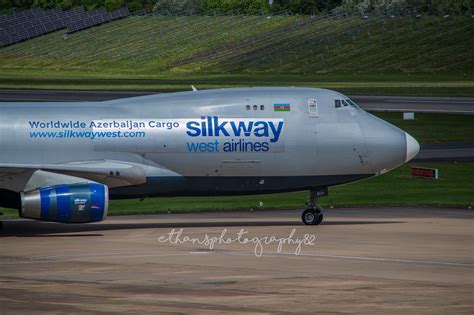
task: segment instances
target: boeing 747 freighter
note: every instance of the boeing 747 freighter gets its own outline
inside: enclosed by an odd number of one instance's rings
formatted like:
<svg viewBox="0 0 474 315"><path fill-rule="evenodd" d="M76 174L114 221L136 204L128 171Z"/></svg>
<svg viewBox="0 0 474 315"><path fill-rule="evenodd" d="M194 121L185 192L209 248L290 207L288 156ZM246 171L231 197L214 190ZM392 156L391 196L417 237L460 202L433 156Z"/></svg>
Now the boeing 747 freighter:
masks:
<svg viewBox="0 0 474 315"><path fill-rule="evenodd" d="M308 205L302 214L303 223L310 225L321 224L324 210L318 205L318 198L327 194L329 187L344 184L382 174L407 162L419 152L419 145L414 138L402 130L364 111L347 96L331 90L307 88L240 88L183 92L137 97L101 102L68 102L0 103L0 206L19 208L20 217L67 223L92 222L103 220L107 214L109 198L139 198L157 196L199 196L264 194L308 190L310 194Z"/></svg>

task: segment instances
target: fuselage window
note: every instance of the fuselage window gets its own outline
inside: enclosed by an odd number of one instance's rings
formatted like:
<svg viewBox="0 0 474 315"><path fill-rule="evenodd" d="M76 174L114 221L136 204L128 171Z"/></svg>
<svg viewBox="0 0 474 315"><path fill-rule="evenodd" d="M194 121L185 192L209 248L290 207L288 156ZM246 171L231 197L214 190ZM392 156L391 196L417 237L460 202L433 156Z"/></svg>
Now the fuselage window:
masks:
<svg viewBox="0 0 474 315"><path fill-rule="evenodd" d="M250 110L251 109L250 105L246 105L246 110Z"/></svg>
<svg viewBox="0 0 474 315"><path fill-rule="evenodd" d="M264 110L265 108L265 106L264 105L260 105L260 110Z"/></svg>
<svg viewBox="0 0 474 315"><path fill-rule="evenodd" d="M258 108L258 106L257 105L253 105L253 110L257 110Z"/></svg>

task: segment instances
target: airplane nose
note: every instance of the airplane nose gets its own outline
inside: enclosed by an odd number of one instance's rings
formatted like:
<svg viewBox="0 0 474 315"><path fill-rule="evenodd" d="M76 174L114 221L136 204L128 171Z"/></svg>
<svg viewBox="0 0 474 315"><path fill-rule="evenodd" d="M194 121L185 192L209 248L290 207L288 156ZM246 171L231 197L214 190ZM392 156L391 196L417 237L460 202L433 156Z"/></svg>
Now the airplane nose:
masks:
<svg viewBox="0 0 474 315"><path fill-rule="evenodd" d="M368 155L368 159L373 171L377 173L383 173L403 164L415 157L420 148L418 142L409 134L395 126L373 115L366 113L366 115L358 115L359 122L366 144Z"/></svg>
<svg viewBox="0 0 474 315"><path fill-rule="evenodd" d="M406 144L406 158L405 162L407 162L414 158L418 153L420 149L420 146L418 142L409 134L405 132Z"/></svg>

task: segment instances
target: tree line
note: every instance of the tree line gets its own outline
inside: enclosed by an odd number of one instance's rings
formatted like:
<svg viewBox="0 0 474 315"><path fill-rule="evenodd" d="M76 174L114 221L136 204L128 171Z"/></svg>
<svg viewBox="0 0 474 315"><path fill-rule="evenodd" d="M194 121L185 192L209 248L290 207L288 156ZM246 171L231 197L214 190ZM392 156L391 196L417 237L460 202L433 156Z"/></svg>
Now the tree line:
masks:
<svg viewBox="0 0 474 315"><path fill-rule="evenodd" d="M6 13L16 10L21 10L36 7L45 9L56 8L69 9L76 6L83 6L87 11L102 7L111 10L121 7L127 6L131 12L154 12L158 14L181 15L206 14L220 14L224 15L237 14L276 14L281 13L307 15L319 15L331 13L352 15L359 14L416 14L443 15L447 14L458 15L472 14L473 0L0 0L0 13Z"/></svg>

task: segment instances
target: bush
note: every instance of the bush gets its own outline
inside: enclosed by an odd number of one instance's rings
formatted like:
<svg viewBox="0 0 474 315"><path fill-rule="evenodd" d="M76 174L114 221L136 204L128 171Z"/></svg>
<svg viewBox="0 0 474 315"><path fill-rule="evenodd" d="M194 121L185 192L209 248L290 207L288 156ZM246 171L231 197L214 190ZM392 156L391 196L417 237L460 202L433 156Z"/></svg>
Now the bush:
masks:
<svg viewBox="0 0 474 315"><path fill-rule="evenodd" d="M169 15L191 15L201 13L203 5L203 0L158 0L153 8L153 12L161 14Z"/></svg>
<svg viewBox="0 0 474 315"><path fill-rule="evenodd" d="M126 0L126 5L128 8L130 12L135 13L133 12L138 12L144 9L140 1L136 0Z"/></svg>
<svg viewBox="0 0 474 315"><path fill-rule="evenodd" d="M459 15L472 12L471 11L472 0L417 0L413 1L407 0L343 0L341 6L335 9L335 13L344 14L363 14L367 13L384 14L398 14L402 15L407 14L422 13L432 15L441 15L448 14Z"/></svg>
<svg viewBox="0 0 474 315"><path fill-rule="evenodd" d="M274 0L272 7L272 12L278 12L286 10L294 14L298 14L309 15L316 14L329 11L335 8L340 5L342 0L279 0Z"/></svg>
<svg viewBox="0 0 474 315"><path fill-rule="evenodd" d="M204 0L204 9L210 13L214 12L224 14L231 14L235 13L246 14L259 14L264 12L266 13L270 11L270 8L267 0Z"/></svg>
<svg viewBox="0 0 474 315"><path fill-rule="evenodd" d="M72 0L63 0L57 5L63 10L68 10L72 8L73 6Z"/></svg>
<svg viewBox="0 0 474 315"><path fill-rule="evenodd" d="M105 0L105 6L106 10L111 11L122 7L123 5L123 0Z"/></svg>

